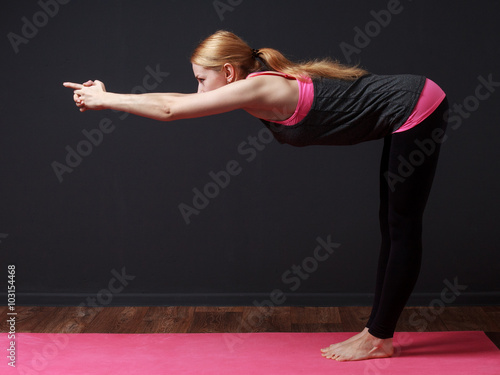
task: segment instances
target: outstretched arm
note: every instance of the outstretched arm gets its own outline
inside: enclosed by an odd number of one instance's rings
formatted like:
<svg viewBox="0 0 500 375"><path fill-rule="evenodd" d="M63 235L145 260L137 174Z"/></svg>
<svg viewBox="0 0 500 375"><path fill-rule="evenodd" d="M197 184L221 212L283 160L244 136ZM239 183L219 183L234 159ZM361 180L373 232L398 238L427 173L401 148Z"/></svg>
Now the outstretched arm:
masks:
<svg viewBox="0 0 500 375"><path fill-rule="evenodd" d="M127 112L141 116L163 121L167 120L167 116L168 110L166 106L168 102L168 97L177 97L191 94L169 93L126 94L119 94L107 92L103 83L97 80L93 81L88 81L82 84L67 82L63 84L65 87L74 89L74 100L80 111L110 109Z"/></svg>
<svg viewBox="0 0 500 375"><path fill-rule="evenodd" d="M162 121L170 121L179 119L201 117L230 111L241 108L259 108L265 103L265 93L254 80L246 80L238 81L209 92L192 94L167 93L121 94L106 92L104 84L96 80L82 84L66 82L62 85L74 89L74 99L81 112L88 110L112 109L126 112Z"/></svg>

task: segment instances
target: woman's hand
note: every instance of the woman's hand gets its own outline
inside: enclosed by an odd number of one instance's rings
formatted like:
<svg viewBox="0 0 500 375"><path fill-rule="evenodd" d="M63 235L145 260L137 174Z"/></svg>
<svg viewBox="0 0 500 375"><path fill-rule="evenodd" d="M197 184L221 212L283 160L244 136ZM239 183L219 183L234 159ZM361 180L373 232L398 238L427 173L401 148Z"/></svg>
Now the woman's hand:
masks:
<svg viewBox="0 0 500 375"><path fill-rule="evenodd" d="M74 96L73 98L77 107L79 107L80 111L83 112L87 110L99 110L104 108L103 104L104 102L104 96L106 92L104 84L100 81L96 80L94 81L90 80L82 84L68 82L62 83L65 87L74 89Z"/></svg>

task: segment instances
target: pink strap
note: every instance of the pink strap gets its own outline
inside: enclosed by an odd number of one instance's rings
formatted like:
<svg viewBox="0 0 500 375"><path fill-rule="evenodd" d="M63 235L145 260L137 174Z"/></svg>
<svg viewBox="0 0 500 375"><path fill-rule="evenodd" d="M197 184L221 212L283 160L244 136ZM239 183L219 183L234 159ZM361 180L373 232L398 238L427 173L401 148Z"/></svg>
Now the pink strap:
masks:
<svg viewBox="0 0 500 375"><path fill-rule="evenodd" d="M288 79L295 79L295 78L287 74L279 72L269 71L264 71L262 72L257 72L251 73L245 78L250 78L255 76L264 75L274 75L281 76Z"/></svg>

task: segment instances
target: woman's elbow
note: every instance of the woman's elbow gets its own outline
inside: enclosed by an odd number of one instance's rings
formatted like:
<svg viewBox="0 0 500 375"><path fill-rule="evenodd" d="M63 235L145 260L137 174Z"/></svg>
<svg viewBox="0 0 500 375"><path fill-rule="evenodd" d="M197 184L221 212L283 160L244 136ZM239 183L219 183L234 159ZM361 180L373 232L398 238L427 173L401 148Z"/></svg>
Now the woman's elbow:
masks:
<svg viewBox="0 0 500 375"><path fill-rule="evenodd" d="M178 118L175 118L175 112L171 103L167 103L163 105L160 112L160 120L165 122L170 121L176 120Z"/></svg>

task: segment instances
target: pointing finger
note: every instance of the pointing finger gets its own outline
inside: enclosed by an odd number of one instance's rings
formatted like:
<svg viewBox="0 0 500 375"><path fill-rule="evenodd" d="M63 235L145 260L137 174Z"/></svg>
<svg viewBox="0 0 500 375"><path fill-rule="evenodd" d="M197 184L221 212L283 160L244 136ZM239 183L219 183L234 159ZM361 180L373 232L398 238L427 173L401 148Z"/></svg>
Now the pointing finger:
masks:
<svg viewBox="0 0 500 375"><path fill-rule="evenodd" d="M69 82L64 82L63 85L65 87L75 89L79 89L83 88L83 85L81 84Z"/></svg>

